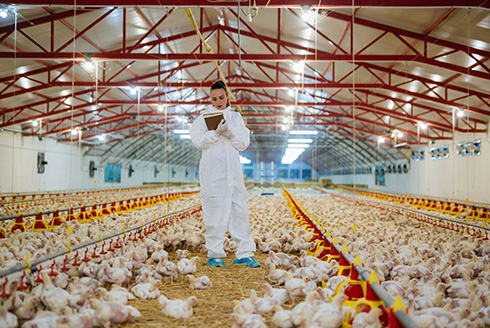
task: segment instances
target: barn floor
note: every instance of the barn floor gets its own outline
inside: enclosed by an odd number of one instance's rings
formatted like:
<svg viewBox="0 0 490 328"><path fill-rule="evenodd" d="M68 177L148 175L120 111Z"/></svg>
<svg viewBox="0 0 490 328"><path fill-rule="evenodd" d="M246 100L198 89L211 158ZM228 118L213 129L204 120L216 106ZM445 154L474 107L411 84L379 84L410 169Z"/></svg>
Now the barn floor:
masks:
<svg viewBox="0 0 490 328"><path fill-rule="evenodd" d="M235 254L231 254L225 259L226 263L225 267L219 268L210 267L206 262L206 254L198 253L192 253L189 257L199 256L200 260L197 267L196 277L206 275L211 279L214 287L203 290L190 290L188 280L172 282L165 280L160 289L161 293L170 299L185 299L191 296L196 296L199 300L193 307L195 312L193 316L187 319L176 319L164 316L161 312L161 308L157 300L144 300L138 299L129 301L129 305L136 307L143 315L135 323L118 325L120 327L231 327L231 321L229 317L233 310L233 300L239 300L249 297L250 289L255 289L261 297L265 291L261 285L267 281L268 272L263 262L269 256L257 250L255 258L261 264L261 268L248 268L244 266L231 264ZM169 260L176 262L175 253L169 253ZM265 315L267 325L273 314Z"/></svg>

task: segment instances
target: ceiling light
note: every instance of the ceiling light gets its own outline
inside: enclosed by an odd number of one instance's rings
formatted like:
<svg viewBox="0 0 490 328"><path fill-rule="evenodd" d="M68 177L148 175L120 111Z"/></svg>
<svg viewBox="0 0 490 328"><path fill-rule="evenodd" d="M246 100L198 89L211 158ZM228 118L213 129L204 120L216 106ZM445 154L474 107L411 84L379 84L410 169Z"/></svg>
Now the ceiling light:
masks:
<svg viewBox="0 0 490 328"><path fill-rule="evenodd" d="M304 61L302 61L294 60L291 65L292 65L293 69L298 73L302 73L305 65Z"/></svg>
<svg viewBox="0 0 490 328"><path fill-rule="evenodd" d="M288 139L288 142L291 143L310 143L314 140L310 139Z"/></svg>
<svg viewBox="0 0 490 328"><path fill-rule="evenodd" d="M295 89L294 88L290 88L288 91L288 95L290 96L294 96L295 94Z"/></svg>
<svg viewBox="0 0 490 328"><path fill-rule="evenodd" d="M175 129L177 130L173 130L173 133L178 134L189 134L189 130L187 129Z"/></svg>
<svg viewBox="0 0 490 328"><path fill-rule="evenodd" d="M404 134L402 133L404 132L398 132L397 134L397 138L402 138Z"/></svg>
<svg viewBox="0 0 490 328"><path fill-rule="evenodd" d="M130 91L132 95L135 95L138 90L138 88L136 87L133 88L132 87Z"/></svg>
<svg viewBox="0 0 490 328"><path fill-rule="evenodd" d="M78 133L77 129L72 129L71 132L72 135L76 135Z"/></svg>
<svg viewBox="0 0 490 328"><path fill-rule="evenodd" d="M37 127L39 122L37 121L39 120L33 120L32 122L32 126Z"/></svg>
<svg viewBox="0 0 490 328"><path fill-rule="evenodd" d="M456 113L457 117L462 118L464 116L465 112L464 110L460 110L458 109Z"/></svg>
<svg viewBox="0 0 490 328"><path fill-rule="evenodd" d="M289 132L289 133L293 135L317 135L318 133L318 131L310 130L293 130Z"/></svg>
<svg viewBox="0 0 490 328"><path fill-rule="evenodd" d="M91 111L92 109L93 111L97 109L97 106L96 105L92 105L91 107Z"/></svg>
<svg viewBox="0 0 490 328"><path fill-rule="evenodd" d="M176 117L177 122L182 122L182 118L180 117Z"/></svg>
<svg viewBox="0 0 490 328"><path fill-rule="evenodd" d="M95 67L93 62L90 60L86 60L82 62L83 67L87 70L90 71L92 71L94 68Z"/></svg>
<svg viewBox="0 0 490 328"><path fill-rule="evenodd" d="M384 137L380 136L378 136L378 142L380 143L384 143L385 139Z"/></svg>
<svg viewBox="0 0 490 328"><path fill-rule="evenodd" d="M159 106L158 104L158 110L159 112L163 112L165 108L164 106L160 104Z"/></svg>
<svg viewBox="0 0 490 328"><path fill-rule="evenodd" d="M281 125L281 130L285 131L287 128L287 126L283 125L282 127Z"/></svg>
<svg viewBox="0 0 490 328"><path fill-rule="evenodd" d="M418 123L420 128L422 129L426 129L427 127L427 123L423 122L420 122Z"/></svg>
<svg viewBox="0 0 490 328"><path fill-rule="evenodd" d="M304 151L306 149L302 148L286 148L285 153L281 161L281 164L290 164L294 162Z"/></svg>
<svg viewBox="0 0 490 328"><path fill-rule="evenodd" d="M103 141L105 139L105 135L104 134L97 136L97 137L99 141Z"/></svg>
<svg viewBox="0 0 490 328"><path fill-rule="evenodd" d="M290 112L293 110L293 106L286 106L285 111L289 113Z"/></svg>
<svg viewBox="0 0 490 328"><path fill-rule="evenodd" d="M289 122L289 118L288 117L284 117L286 118L283 118L283 123L287 124Z"/></svg>
<svg viewBox="0 0 490 328"><path fill-rule="evenodd" d="M180 137L182 139L191 139L191 136L187 134L181 134Z"/></svg>
<svg viewBox="0 0 490 328"><path fill-rule="evenodd" d="M7 10L3 9L1 9L0 12L0 18L4 19L5 18L6 18L8 14Z"/></svg>
<svg viewBox="0 0 490 328"><path fill-rule="evenodd" d="M155 88L152 90L156 91L160 88L156 87L153 87Z"/></svg>
<svg viewBox="0 0 490 328"><path fill-rule="evenodd" d="M309 144L302 144L298 143L296 144L288 144L288 148L308 148L309 146Z"/></svg>

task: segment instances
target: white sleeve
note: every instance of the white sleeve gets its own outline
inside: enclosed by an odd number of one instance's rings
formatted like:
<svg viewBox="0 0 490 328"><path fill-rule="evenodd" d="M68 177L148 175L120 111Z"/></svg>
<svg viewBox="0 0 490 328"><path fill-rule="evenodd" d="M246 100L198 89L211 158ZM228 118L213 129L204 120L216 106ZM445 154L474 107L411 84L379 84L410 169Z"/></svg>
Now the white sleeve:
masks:
<svg viewBox="0 0 490 328"><path fill-rule="evenodd" d="M201 114L193 123L189 129L192 141L195 146L200 149L205 149L219 140L219 136L217 136L214 130L208 131L205 124L204 119Z"/></svg>
<svg viewBox="0 0 490 328"><path fill-rule="evenodd" d="M239 151L243 151L249 146L250 142L250 130L246 127L242 117L239 113L234 113L235 118L236 122L233 127L233 130L231 130L233 136L230 141L233 147Z"/></svg>

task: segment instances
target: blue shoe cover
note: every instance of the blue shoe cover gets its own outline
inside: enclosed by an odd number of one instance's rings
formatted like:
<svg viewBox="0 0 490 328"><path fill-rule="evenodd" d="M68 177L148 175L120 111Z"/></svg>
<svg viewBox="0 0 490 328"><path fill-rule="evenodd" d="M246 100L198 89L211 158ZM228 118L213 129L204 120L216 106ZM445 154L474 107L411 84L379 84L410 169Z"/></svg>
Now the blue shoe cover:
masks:
<svg viewBox="0 0 490 328"><path fill-rule="evenodd" d="M247 267L256 268L260 267L260 264L253 258L255 257L248 257L250 258L234 259L233 262L235 264L245 264Z"/></svg>
<svg viewBox="0 0 490 328"><path fill-rule="evenodd" d="M208 264L213 267L221 267L225 266L225 262L222 260L218 260L214 258L208 258L207 261Z"/></svg>

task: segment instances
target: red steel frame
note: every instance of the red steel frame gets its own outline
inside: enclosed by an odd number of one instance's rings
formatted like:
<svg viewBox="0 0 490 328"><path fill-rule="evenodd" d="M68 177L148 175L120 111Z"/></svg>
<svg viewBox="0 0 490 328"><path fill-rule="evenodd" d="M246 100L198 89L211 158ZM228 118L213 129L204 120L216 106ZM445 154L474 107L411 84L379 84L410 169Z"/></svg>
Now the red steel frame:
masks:
<svg viewBox="0 0 490 328"><path fill-rule="evenodd" d="M332 42L337 47L333 53L311 50L282 39L280 33L275 38L257 33L244 20L239 21L247 28L240 31L241 36L253 38L266 47L270 53L247 53L242 49L242 55L238 55L238 46L234 38L238 30L228 25L212 25L205 10L201 8L201 33L217 40L218 48L215 54L204 53L200 43L192 53L175 53L169 47L169 42L196 36L193 30L162 38L155 29L172 13L172 9L153 26L141 10L129 7L124 9L123 22L125 27L126 10L135 10L148 26L148 31L134 43L127 44L126 29L123 28L121 49L105 51L84 35L112 13L116 8L104 12L81 31L76 31L65 19L74 15L74 10L53 13L50 8L45 8L49 15L18 24L17 31L42 51L0 51L0 58L34 59L45 67L1 78L0 100L6 100L26 94L36 95L41 100L12 108L0 108L0 129L42 118L45 131L41 134L68 134L72 126L93 129L107 133L120 132L137 128L143 132L125 135L129 137L150 133L146 127L163 122L154 119L162 116L155 108L169 92L147 92L138 103L144 109L138 114L141 120L137 122L132 117L136 112L137 101L129 97L127 88L135 85L148 88L160 87L161 83L147 81L164 75L168 78L180 70L187 70L203 62L216 61L253 62L268 80L228 74L230 89L247 91L259 100L238 99L237 105L263 107L269 111L260 115L244 112L250 127L274 124L284 116L278 109L291 104L321 110L321 115L295 114L298 125L337 126L365 135L380 136L382 131L410 123L411 129L402 128L409 137L409 144L418 143L420 139L449 139L454 130L461 132L486 132L486 121L474 116L458 121L458 126L452 127L450 108L464 108L467 112L489 117L490 93L463 88L452 83L458 76L465 75L490 81L490 70L486 64L490 51L483 50L363 19L325 9L329 7L352 5L352 1L336 1L324 6L320 13L348 23L380 30L384 33L355 54L339 46L342 40L333 40L317 30L318 37ZM310 94L317 101L297 104L285 97L283 91L298 87L291 77L295 72L279 64L296 60L331 62L323 74L304 76L316 83L301 83L302 90L333 90L326 99ZM72 79L69 73L71 68L88 57L98 60L117 62L122 68L111 76L102 75L97 84L97 98L87 102L86 96L95 94L95 83L91 81L60 81L61 77ZM53 31L49 50L36 42L24 29L31 26L31 22L37 25L60 22L76 33L74 38L54 50ZM128 69L129 64L122 64L120 60L159 60L171 60L180 62L178 68L141 75L132 72L133 78L118 81L117 76ZM453 76L446 81L436 82L424 77L394 69L395 62L414 62L453 72ZM393 36L407 47L405 53L393 55L365 54L375 48L375 42L388 35ZM100 52L90 54L64 52L74 39L82 38ZM466 67L441 60L444 54L462 53L476 61L472 67ZM370 72L375 82L354 84L345 81L360 67ZM67 96L47 97L38 92L52 88L69 88L74 87L88 87ZM335 100L335 96L341 89L353 92L355 87L356 113L352 116L352 103ZM207 89L202 83L194 82L179 83L165 82L166 88ZM405 1L397 2L397 6L418 7L448 6L438 2ZM335 74L336 63L355 60L354 69L340 77ZM12 35L14 26L0 27L0 44L14 49L8 40ZM268 6L318 5L316 1L272 1ZM164 102L167 106L205 104L207 99L203 98L193 101L183 99ZM453 7L490 7L486 1L463 2L452 1ZM406 100L386 95L392 92L412 97L410 113L403 110ZM436 44L450 49L447 53L429 57L430 48ZM424 92L412 92L403 87L414 81L425 86ZM361 4L366 7L391 6L391 1L368 1ZM30 88L22 88L16 84L21 77L39 84ZM127 100L116 99L108 93L115 88L128 95ZM81 105L69 106L63 103L70 96L82 101ZM231 43L235 53L223 53L221 46L225 41ZM78 6L103 5L103 1L77 1ZM179 1L173 5L169 2L166 6L194 6L196 1ZM422 121L429 123L430 129L416 133L417 124ZM406 40L413 39L423 44L423 53ZM27 135L36 135L40 132L31 126L23 128ZM395 105L391 111L378 104L384 101L392 101ZM94 8L77 9L76 15L97 12ZM153 1L132 1L129 5L149 6ZM46 73L48 82L43 84L33 76ZM398 122L392 125L385 123L382 119L386 114ZM99 106L98 113L104 113L97 118L89 107L93 105ZM478 99L479 105L466 106L469 98ZM47 65L46 60L67 60L63 63ZM446 15L433 25L432 30L455 9L449 9ZM286 76L292 83L278 83L280 76ZM83 135L82 140L93 138L95 133L89 132ZM437 119L427 120L424 114L437 114ZM170 51L161 54L160 47L164 43ZM389 68L375 62L394 62ZM282 10L278 9L278 32L280 26ZM294 55L293 50L305 51L307 55ZM211 2L199 1L201 7L211 6ZM158 40L144 41L152 33ZM362 117L374 113L376 121ZM51 2L51 5L66 4L62 0ZM149 48L143 53L133 52L144 47ZM327 70L333 73L330 80L325 77ZM155 46L159 49L158 53L149 53ZM424 112L415 115L413 107ZM275 76L266 73L271 69L275 71ZM394 77L404 82L393 83ZM30 1L10 3L22 5ZM228 9L237 18L235 9ZM118 2L118 6L125 6L124 2ZM202 26L206 19L209 26ZM425 100L422 105L416 100ZM73 140L69 135L64 140ZM350 27L346 27L343 38ZM225 8L227 3L219 3ZM177 115L169 115L170 120ZM187 114L196 115L196 111ZM215 74L215 69L208 76Z"/></svg>

